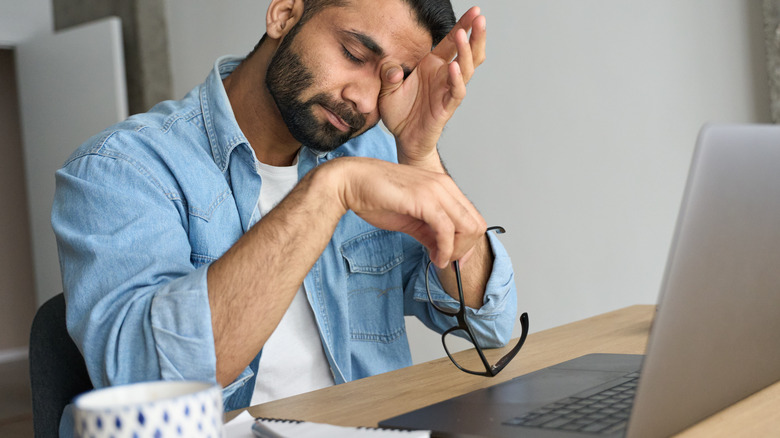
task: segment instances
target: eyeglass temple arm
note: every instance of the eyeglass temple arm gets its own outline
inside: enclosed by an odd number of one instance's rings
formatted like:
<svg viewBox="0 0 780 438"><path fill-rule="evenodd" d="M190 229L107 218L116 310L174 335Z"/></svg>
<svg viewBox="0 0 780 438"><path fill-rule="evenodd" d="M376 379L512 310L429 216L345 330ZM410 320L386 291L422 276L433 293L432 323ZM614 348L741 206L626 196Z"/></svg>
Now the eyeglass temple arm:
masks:
<svg viewBox="0 0 780 438"><path fill-rule="evenodd" d="M520 317L520 319L522 329L521 336L517 343L510 352L500 359L492 368L492 369L496 374L503 369L516 355L522 347L527 337L529 326L529 322L528 315L525 311Z"/></svg>

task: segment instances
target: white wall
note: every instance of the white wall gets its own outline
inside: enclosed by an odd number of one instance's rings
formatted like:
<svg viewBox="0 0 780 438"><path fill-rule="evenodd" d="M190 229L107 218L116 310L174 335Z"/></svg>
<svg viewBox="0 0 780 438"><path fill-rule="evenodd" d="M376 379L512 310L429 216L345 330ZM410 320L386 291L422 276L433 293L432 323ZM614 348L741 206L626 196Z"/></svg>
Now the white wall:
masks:
<svg viewBox="0 0 780 438"><path fill-rule="evenodd" d="M488 58L469 85L469 95L441 140L441 152L451 173L491 224L504 225L508 231L503 239L514 262L520 310L529 312L532 332L633 304L654 303L661 280L694 142L703 122L769 122L769 101L764 59L761 2L725 0L658 0L650 2L555 0L521 1L481 3L488 20ZM167 0L174 88L179 97L203 79L217 56L228 53L242 54L251 49L264 31L266 1L231 0L220 5L205 0ZM415 361L443 355L438 339L414 321L409 324ZM454 0L456 13L462 14L472 2Z"/></svg>
<svg viewBox="0 0 780 438"><path fill-rule="evenodd" d="M265 18L269 0L230 0L223 2L216 2L212 0L165 0L165 9L168 26L169 49L174 98L180 98L205 79L217 57L224 55L246 55L257 43L265 31Z"/></svg>
<svg viewBox="0 0 780 438"><path fill-rule="evenodd" d="M0 46L12 47L20 42L42 33L50 33L53 29L53 21L51 0L0 0Z"/></svg>

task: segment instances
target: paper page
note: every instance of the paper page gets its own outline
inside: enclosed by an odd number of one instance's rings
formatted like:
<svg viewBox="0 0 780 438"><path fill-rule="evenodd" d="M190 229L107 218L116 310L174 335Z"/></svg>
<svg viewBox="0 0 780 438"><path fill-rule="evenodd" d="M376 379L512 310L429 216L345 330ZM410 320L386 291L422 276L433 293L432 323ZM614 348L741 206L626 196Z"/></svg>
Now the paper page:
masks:
<svg viewBox="0 0 780 438"><path fill-rule="evenodd" d="M256 438L252 431L252 426L254 423L254 417L246 410L225 424L223 428L223 438Z"/></svg>

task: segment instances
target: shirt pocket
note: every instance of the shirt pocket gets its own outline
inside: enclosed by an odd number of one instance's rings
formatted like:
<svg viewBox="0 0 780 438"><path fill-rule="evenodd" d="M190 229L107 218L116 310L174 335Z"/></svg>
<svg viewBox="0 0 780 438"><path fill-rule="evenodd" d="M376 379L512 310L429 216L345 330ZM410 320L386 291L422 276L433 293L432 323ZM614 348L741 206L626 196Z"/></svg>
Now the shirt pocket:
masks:
<svg viewBox="0 0 780 438"><path fill-rule="evenodd" d="M350 332L351 339L357 341L391 343L404 335L405 331L403 304L403 282L401 265L404 259L404 255L401 237L396 233L383 230L375 230L360 235L344 243L339 250L346 266Z"/></svg>
<svg viewBox="0 0 780 438"><path fill-rule="evenodd" d="M243 234L243 228L235 201L229 188L225 188L222 192L218 192L203 194L200 199L190 201L188 208L188 236L191 250L190 261L195 269L213 262L220 258Z"/></svg>

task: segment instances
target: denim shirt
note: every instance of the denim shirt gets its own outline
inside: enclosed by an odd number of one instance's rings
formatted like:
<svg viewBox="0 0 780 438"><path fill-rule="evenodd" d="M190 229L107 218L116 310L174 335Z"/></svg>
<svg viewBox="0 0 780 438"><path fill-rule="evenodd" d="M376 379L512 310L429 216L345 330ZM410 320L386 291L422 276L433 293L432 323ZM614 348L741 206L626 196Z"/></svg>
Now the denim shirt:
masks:
<svg viewBox="0 0 780 438"><path fill-rule="evenodd" d="M255 168L256 158L233 113L221 80L238 66L240 58L220 57L206 81L179 101L165 101L106 130L85 142L56 174L56 192L52 214L62 271L69 332L82 353L95 388L148 380L190 380L216 381L216 360L206 280L210 264L226 252L259 218L257 203L262 182ZM377 229L350 211L342 217L329 243L304 280L305 290L316 320L324 350L337 384L412 365L403 316L414 315L433 330L442 331L454 325L453 320L434 310L428 301L425 283L426 250L406 234ZM467 309L472 327L484 347L504 346L510 338L516 315L516 293L510 260L495 236L489 236L495 259L481 309ZM394 139L376 127L327 154L318 154L304 146L299 153L299 178L321 163L343 156L366 156L397 162ZM226 411L248 406L250 401L260 354L223 392ZM434 299L447 303L456 303L433 277Z"/></svg>

